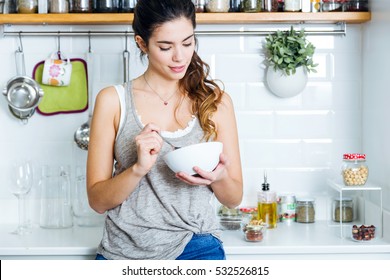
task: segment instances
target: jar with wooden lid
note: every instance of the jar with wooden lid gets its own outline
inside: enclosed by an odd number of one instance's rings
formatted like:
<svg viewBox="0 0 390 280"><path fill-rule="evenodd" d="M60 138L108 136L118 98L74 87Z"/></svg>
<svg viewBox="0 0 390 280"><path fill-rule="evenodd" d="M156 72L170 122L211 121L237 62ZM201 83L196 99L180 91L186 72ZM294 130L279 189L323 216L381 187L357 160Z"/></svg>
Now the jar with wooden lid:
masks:
<svg viewBox="0 0 390 280"><path fill-rule="evenodd" d="M353 208L353 199L350 197L342 197L342 199L339 198L341 197L338 197L334 198L332 207L333 219L334 222L344 222L342 223L352 222L354 217Z"/></svg>
<svg viewBox="0 0 390 280"><path fill-rule="evenodd" d="M342 174L344 183L346 186L363 186L367 182L369 170L366 164L366 154L353 153L355 154L343 154Z"/></svg>
<svg viewBox="0 0 390 280"><path fill-rule="evenodd" d="M314 223L315 221L315 199L313 198L297 198L296 205L296 217L295 215L296 220L294 221L301 223Z"/></svg>

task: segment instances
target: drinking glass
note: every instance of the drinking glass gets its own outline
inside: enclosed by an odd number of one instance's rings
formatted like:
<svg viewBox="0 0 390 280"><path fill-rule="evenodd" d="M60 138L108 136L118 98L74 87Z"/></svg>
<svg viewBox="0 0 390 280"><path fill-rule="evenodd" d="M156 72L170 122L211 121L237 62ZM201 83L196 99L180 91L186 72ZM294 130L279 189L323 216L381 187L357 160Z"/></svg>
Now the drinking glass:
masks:
<svg viewBox="0 0 390 280"><path fill-rule="evenodd" d="M26 218L26 203L25 199L27 195L31 189L33 184L33 169L31 161L21 161L19 162L15 162L11 164L9 174L10 180L9 184L10 192L16 196L18 200L18 227L12 233L16 234L21 235L27 234L31 232L31 227Z"/></svg>

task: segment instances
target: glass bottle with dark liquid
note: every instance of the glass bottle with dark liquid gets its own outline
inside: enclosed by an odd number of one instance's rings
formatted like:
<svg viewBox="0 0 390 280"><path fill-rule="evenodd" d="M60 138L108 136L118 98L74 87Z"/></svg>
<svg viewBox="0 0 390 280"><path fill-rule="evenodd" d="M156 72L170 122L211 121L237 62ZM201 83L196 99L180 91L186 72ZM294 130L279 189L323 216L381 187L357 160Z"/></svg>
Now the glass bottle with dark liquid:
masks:
<svg viewBox="0 0 390 280"><path fill-rule="evenodd" d="M267 176L265 171L264 176L264 182L262 185L262 189L258 194L258 217L259 221L260 219L264 222L268 224L268 229L276 228L277 224L277 200L276 193L272 191L269 190L269 184L267 181Z"/></svg>

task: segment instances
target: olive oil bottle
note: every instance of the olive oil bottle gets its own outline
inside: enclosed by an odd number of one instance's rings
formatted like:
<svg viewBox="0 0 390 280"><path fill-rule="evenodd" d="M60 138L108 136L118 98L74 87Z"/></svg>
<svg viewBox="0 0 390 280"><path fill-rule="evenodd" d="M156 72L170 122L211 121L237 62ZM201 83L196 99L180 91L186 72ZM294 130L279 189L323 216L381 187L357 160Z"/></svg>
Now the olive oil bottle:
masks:
<svg viewBox="0 0 390 280"><path fill-rule="evenodd" d="M258 217L259 221L260 219L264 222L268 224L268 229L276 228L277 224L277 204L276 193L272 191L269 190L269 184L267 181L267 175L265 171L264 174L264 182L262 185L262 189L258 194Z"/></svg>

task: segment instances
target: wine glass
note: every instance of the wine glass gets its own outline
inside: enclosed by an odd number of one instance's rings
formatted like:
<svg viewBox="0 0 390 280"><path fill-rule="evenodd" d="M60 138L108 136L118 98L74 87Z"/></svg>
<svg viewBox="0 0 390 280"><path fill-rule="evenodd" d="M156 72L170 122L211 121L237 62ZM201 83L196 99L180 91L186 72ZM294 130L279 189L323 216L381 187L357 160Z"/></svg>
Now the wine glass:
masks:
<svg viewBox="0 0 390 280"><path fill-rule="evenodd" d="M33 184L33 169L31 161L22 161L11 164L10 169L9 175L10 179L9 187L12 194L16 196L18 200L18 227L12 233L16 234L21 235L27 234L31 232L31 228L29 224L26 219L26 203L25 199L27 195L31 189Z"/></svg>

